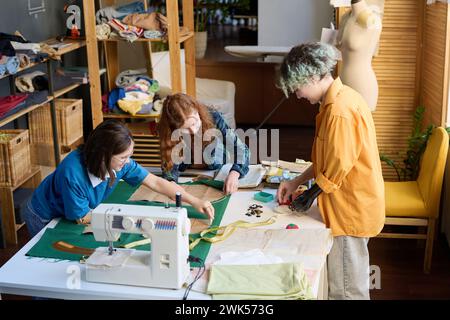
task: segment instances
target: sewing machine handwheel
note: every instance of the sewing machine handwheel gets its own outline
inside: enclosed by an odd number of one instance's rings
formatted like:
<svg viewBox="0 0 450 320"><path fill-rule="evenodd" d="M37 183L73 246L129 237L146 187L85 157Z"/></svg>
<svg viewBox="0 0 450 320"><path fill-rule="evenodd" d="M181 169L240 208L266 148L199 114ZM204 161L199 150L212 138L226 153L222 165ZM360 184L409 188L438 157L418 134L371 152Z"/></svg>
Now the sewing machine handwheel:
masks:
<svg viewBox="0 0 450 320"><path fill-rule="evenodd" d="M154 230L154 224L153 220L149 219L144 219L142 222L141 226L143 230L148 232L152 230L153 228Z"/></svg>
<svg viewBox="0 0 450 320"><path fill-rule="evenodd" d="M125 230L131 230L133 229L135 225L135 220L130 217L124 217L122 221L122 225Z"/></svg>

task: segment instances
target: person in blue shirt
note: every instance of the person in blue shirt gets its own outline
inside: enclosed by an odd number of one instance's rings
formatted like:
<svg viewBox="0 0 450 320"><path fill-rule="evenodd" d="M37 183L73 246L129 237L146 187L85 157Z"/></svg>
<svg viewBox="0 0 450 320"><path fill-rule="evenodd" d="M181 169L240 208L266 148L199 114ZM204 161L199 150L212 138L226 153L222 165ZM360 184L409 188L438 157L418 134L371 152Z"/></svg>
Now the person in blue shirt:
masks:
<svg viewBox="0 0 450 320"><path fill-rule="evenodd" d="M232 163L231 168L224 182L224 194L230 194L238 189L239 178L245 177L249 170L249 164L250 152L246 144L242 142L232 129L226 123L220 113L204 105L186 94L179 93L167 96L164 101L158 126L161 143L161 152L163 177L170 181L177 182L180 173L188 168L213 170L220 169L225 163Z"/></svg>
<svg viewBox="0 0 450 320"><path fill-rule="evenodd" d="M96 127L89 136L84 146L71 152L61 163L54 172L45 178L34 192L32 197L27 204L25 212L25 221L29 232L32 237L45 227L53 218L60 217L86 224L90 222L90 212L111 194L121 179L133 186L142 184L157 192L174 199L176 192L180 192L184 201L190 204L198 211L207 215L211 220L214 216L214 209L210 202L199 199L191 195L178 185L167 181L150 173L134 161L131 157L133 153L134 143L131 133L127 127L118 121L108 120Z"/></svg>

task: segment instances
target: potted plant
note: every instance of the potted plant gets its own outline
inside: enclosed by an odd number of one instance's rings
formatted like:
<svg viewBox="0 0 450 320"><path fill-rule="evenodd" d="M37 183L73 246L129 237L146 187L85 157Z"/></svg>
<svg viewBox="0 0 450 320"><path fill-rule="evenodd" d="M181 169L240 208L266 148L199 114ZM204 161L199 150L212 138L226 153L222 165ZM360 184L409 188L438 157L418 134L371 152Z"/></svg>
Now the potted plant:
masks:
<svg viewBox="0 0 450 320"><path fill-rule="evenodd" d="M215 14L219 9L222 13L222 20L229 16L232 10L240 8L243 9L249 8L250 0L194 0L194 16L195 34L196 56L197 59L201 59L204 57L207 47L207 26L211 19L214 18Z"/></svg>
<svg viewBox="0 0 450 320"><path fill-rule="evenodd" d="M414 121L412 133L408 140L408 147L405 158L403 161L403 166L400 166L394 161L383 154L380 155L380 159L395 170L399 181L413 181L417 179L419 172L421 158L424 152L429 138L435 126L431 125L428 126L422 131L422 124L426 107L420 106L415 111L413 118ZM445 129L450 133L450 126Z"/></svg>

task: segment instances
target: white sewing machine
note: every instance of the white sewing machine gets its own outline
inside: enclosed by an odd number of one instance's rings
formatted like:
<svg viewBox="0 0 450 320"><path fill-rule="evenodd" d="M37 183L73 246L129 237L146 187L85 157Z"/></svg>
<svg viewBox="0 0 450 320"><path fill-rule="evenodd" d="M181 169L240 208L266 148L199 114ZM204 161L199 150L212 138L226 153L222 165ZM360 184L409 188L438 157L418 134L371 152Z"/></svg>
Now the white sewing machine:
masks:
<svg viewBox="0 0 450 320"><path fill-rule="evenodd" d="M86 261L86 281L142 286L179 289L185 282L190 272L188 259L189 253L189 242L190 222L185 208L170 208L134 205L110 204L102 204L93 210L91 224L96 241L109 241L109 247L98 248ZM117 241L121 233L143 234L151 239L151 252L131 249L115 249L112 245L113 241Z"/></svg>

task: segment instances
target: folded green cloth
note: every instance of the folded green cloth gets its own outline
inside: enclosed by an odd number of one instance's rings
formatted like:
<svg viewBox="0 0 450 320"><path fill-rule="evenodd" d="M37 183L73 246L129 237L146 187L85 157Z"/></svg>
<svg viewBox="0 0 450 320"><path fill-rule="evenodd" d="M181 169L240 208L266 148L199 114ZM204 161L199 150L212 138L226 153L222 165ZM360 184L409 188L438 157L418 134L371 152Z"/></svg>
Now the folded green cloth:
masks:
<svg viewBox="0 0 450 320"><path fill-rule="evenodd" d="M301 264L295 263L282 263L280 264L248 265L213 265L211 268L208 286L207 293L213 295L213 299L232 300L246 299L276 300L281 299L298 300L314 299L311 287Z"/></svg>

